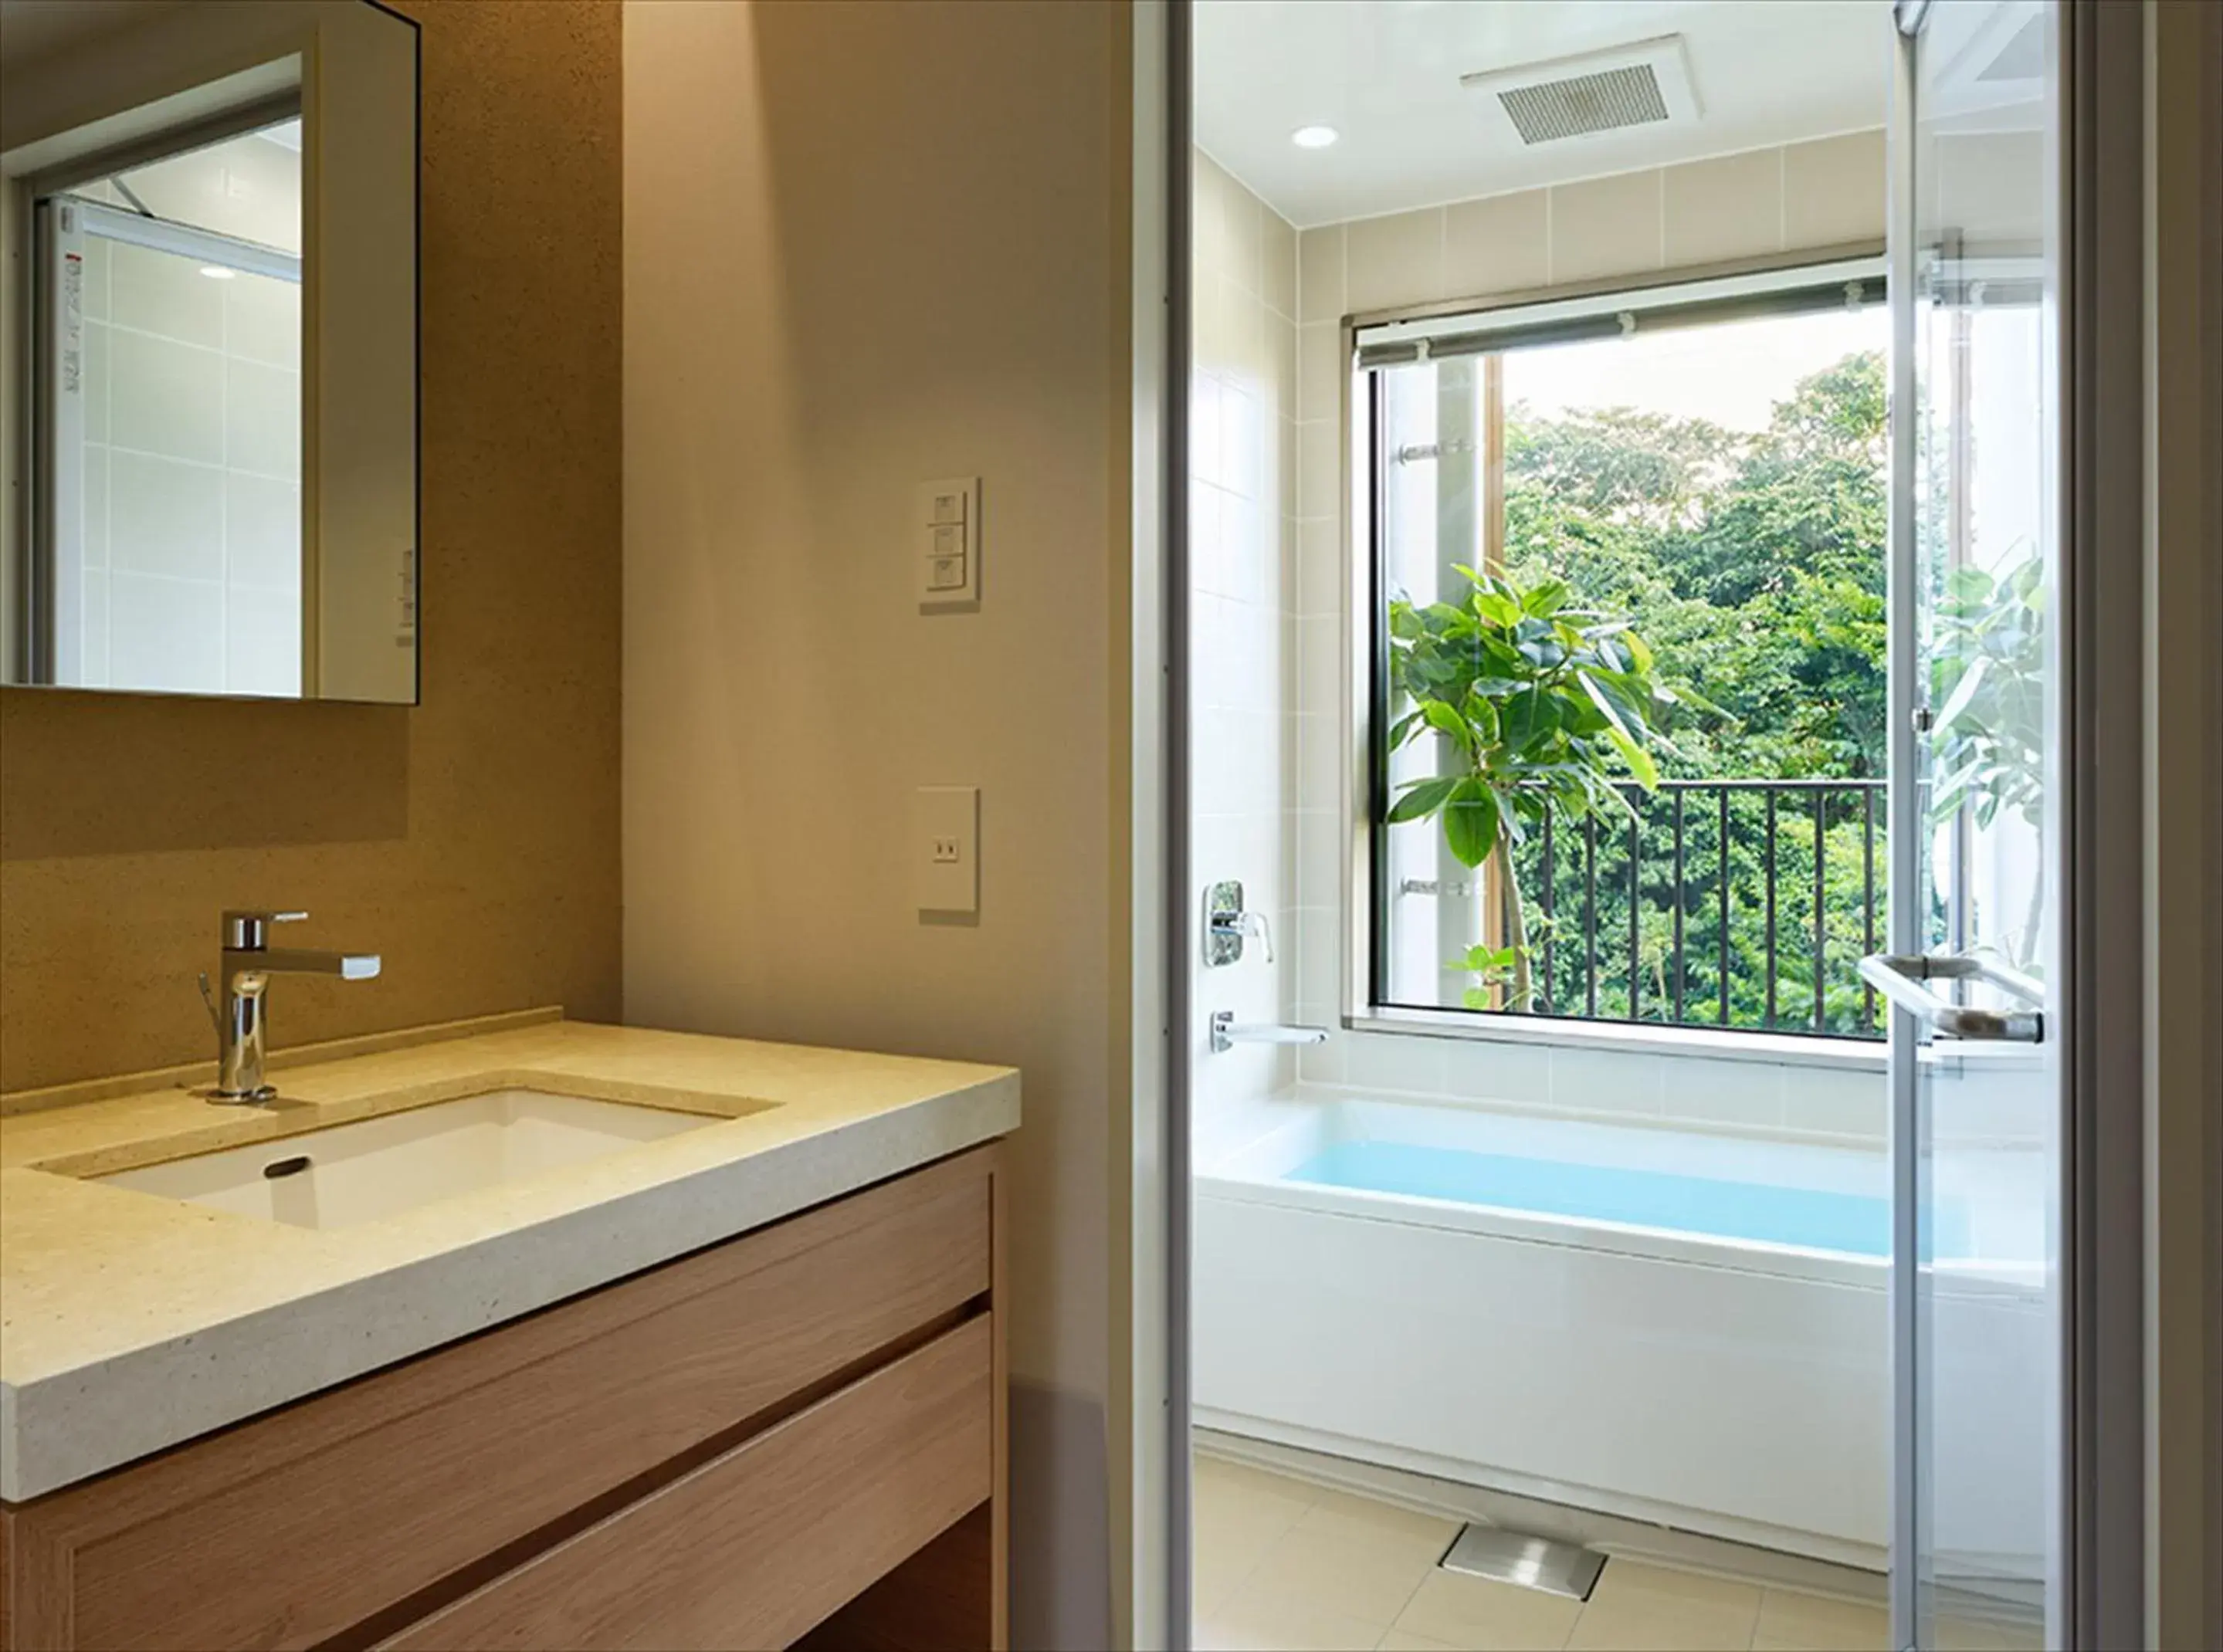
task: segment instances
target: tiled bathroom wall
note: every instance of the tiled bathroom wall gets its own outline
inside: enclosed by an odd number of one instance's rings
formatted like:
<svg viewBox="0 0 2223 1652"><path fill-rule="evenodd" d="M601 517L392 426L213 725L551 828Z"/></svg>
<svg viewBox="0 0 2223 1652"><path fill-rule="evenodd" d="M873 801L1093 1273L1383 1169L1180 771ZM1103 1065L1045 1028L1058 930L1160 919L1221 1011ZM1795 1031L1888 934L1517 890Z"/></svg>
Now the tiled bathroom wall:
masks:
<svg viewBox="0 0 2223 1652"><path fill-rule="evenodd" d="M1239 963L1193 972L1198 1100L1267 1093L1294 1082L1296 1063L1290 1047L1249 1044L1215 1056L1206 1050L1204 1030L1212 1013L1227 1009L1242 1023L1288 1021L1295 1010L1294 801L1296 758L1296 231L1200 151L1194 159L1193 273L1195 318L1191 409L1193 774L1192 863L1198 895L1214 880L1240 879L1246 907L1270 926L1271 947L1250 939Z"/></svg>
<svg viewBox="0 0 2223 1652"><path fill-rule="evenodd" d="M1342 686L1347 656L1340 431L1347 376L1338 358L1341 322L1347 315L1604 280L1650 284L1680 268L1794 251L1880 242L1885 229L1883 135L1869 131L1302 230L1297 237L1298 290L1294 765L1295 1017L1335 1028L1328 1042L1300 1054L1303 1084L1656 1120L1726 1129L1881 1139L1886 1104L1880 1050L1850 1065L1625 1051L1573 1040L1552 1046L1343 1031L1340 1027L1341 868L1351 846L1338 777L1346 757Z"/></svg>
<svg viewBox="0 0 2223 1652"><path fill-rule="evenodd" d="M82 682L121 688L296 695L299 692L301 661L299 286L244 270L211 278L196 259L92 236L85 243Z"/></svg>

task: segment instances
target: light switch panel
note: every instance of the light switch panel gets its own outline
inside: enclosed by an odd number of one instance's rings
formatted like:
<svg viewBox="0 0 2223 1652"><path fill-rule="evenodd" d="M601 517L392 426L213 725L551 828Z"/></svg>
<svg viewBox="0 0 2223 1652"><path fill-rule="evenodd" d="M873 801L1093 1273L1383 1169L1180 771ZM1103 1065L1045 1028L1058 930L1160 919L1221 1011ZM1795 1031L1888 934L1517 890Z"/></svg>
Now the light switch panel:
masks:
<svg viewBox="0 0 2223 1652"><path fill-rule="evenodd" d="M916 492L911 533L907 540L917 600L923 612L968 612L979 608L980 545L980 479L973 476L921 483Z"/></svg>
<svg viewBox="0 0 2223 1652"><path fill-rule="evenodd" d="M979 901L978 825L979 792L976 787L936 787L918 788L913 798L910 852L916 906L922 913L977 914Z"/></svg>

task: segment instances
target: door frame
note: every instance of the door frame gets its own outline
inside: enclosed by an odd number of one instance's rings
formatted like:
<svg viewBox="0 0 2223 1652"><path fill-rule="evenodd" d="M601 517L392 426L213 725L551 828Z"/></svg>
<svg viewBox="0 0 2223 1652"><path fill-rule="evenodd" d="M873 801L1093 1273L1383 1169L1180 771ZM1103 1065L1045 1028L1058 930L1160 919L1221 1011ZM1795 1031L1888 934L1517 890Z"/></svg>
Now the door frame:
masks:
<svg viewBox="0 0 2223 1652"><path fill-rule="evenodd" d="M2146 1067L2145 724L2145 559L2119 550L2145 543L2147 7L2060 0L2060 217L2063 267L2057 326L2063 381L2060 506L2064 769L2086 772L2063 820L2063 885L2062 1314L2058 1522L2062 1625L2071 1647L2144 1645L2148 1589L2145 1111L2120 1099L2144 1094ZM1136 629L1163 647L1160 808L1137 813L1137 835L1160 845L1159 958L1166 972L1135 1045L1159 1050L1156 1197L1137 1204L1134 1218L1162 1237L1157 1266L1136 1272L1137 1320L1161 1328L1163 1362L1142 1358L1134 1398L1164 1423L1136 1431L1163 1451L1134 1512L1137 1554L1151 1551L1151 1586L1133 1595L1135 1644L1187 1649L1191 1636L1189 1091L1187 981L1193 939L1187 880L1188 548L1185 443L1188 361L1192 0L1137 6L1137 74L1163 90L1137 100L1137 154L1158 162L1165 255L1163 377L1137 399L1137 418L1156 426L1152 518L1161 533L1156 626L1138 609ZM1926 10L1929 0L1900 0L1903 13Z"/></svg>

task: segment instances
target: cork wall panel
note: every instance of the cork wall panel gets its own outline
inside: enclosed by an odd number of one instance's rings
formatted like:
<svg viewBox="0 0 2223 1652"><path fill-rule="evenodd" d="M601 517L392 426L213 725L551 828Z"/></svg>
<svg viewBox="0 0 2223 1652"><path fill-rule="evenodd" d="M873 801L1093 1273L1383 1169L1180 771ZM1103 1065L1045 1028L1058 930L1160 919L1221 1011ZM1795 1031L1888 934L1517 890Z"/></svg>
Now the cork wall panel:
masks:
<svg viewBox="0 0 2223 1652"><path fill-rule="evenodd" d="M310 909L298 940L381 950L386 973L368 983L287 978L274 989L273 1039L279 1046L550 1002L589 1018L619 1011L621 220L620 11L614 0L400 0L423 25L423 702L418 708L108 696L54 690L0 689L0 1090L198 1059L212 1051L194 974L214 966L218 909L258 903Z"/></svg>

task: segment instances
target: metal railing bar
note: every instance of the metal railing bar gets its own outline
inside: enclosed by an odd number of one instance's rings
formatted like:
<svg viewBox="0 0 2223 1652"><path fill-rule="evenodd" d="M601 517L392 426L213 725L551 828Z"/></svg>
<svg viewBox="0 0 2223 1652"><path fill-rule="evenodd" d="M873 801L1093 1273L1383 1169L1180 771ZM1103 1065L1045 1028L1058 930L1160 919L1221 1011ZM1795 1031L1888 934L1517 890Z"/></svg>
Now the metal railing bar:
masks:
<svg viewBox="0 0 2223 1652"><path fill-rule="evenodd" d="M1717 795L1718 927L1718 974L1719 1024L1726 1027L1730 1022L1729 881L1730 877L1729 791L1724 787Z"/></svg>
<svg viewBox="0 0 2223 1652"><path fill-rule="evenodd" d="M1638 810L1641 805L1632 801L1628 833L1629 890L1628 934L1628 1019L1632 1021L1640 1021L1640 851Z"/></svg>
<svg viewBox="0 0 2223 1652"><path fill-rule="evenodd" d="M1813 793L1814 860L1812 885L1814 948L1812 956L1814 1029L1818 1033L1826 1028L1824 977L1826 944L1825 888L1825 792L1818 788Z"/></svg>
<svg viewBox="0 0 2223 1652"><path fill-rule="evenodd" d="M1559 914L1559 859L1552 852L1552 808L1543 811L1543 1011L1548 1017L1559 999L1559 927L1553 920Z"/></svg>
<svg viewBox="0 0 2223 1652"><path fill-rule="evenodd" d="M1765 914L1765 1027L1773 1030L1778 1024L1778 952L1777 914L1778 883L1777 852L1778 844L1777 791L1771 789L1765 793L1766 803L1764 850Z"/></svg>
<svg viewBox="0 0 2223 1652"><path fill-rule="evenodd" d="M1673 795L1672 826L1673 883L1672 946L1673 950L1672 1019L1681 1024L1685 1016L1685 984L1684 952L1686 891L1685 855L1685 793L1679 789Z"/></svg>
<svg viewBox="0 0 2223 1652"><path fill-rule="evenodd" d="M1595 815L1584 815L1584 853L1585 901L1584 908L1587 1014L1593 1018L1597 1014L1596 880L1596 824Z"/></svg>
<svg viewBox="0 0 2223 1652"><path fill-rule="evenodd" d="M1863 788L1863 957L1875 953L1877 949L1876 928L1874 807L1876 793L1872 787ZM1873 985L1862 977L1862 1025L1870 1033L1876 1031L1876 995Z"/></svg>

